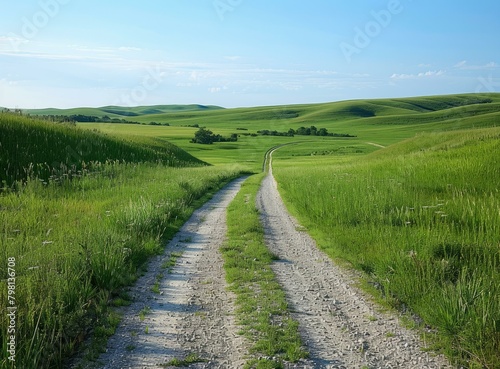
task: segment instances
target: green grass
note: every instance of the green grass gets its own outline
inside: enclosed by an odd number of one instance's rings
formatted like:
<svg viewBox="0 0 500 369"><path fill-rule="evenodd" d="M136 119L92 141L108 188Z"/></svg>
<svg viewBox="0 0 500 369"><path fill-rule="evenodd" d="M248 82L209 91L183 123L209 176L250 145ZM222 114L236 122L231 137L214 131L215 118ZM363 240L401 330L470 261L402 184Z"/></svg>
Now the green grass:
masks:
<svg viewBox="0 0 500 369"><path fill-rule="evenodd" d="M61 125L0 113L0 182L11 189L0 192L0 279L6 278L5 259L16 256L18 307L18 367L61 367L91 333L94 337L90 357L95 357L118 320L108 307L123 296L122 287L134 281L148 257L159 252L163 244L207 195L243 171L259 171L268 148L288 143L300 143L278 150L275 172L287 204L331 257L341 257L367 273L383 298L394 306L415 311L442 333L439 343L451 356L471 367L497 367L499 346L498 233L498 128L500 117L500 94L460 95L352 101L318 104L229 109L195 106L114 107L35 111L31 114L82 114L171 124L167 126L92 123ZM289 345L299 352L297 341L291 344L284 338L288 333L265 326L266 317L256 317L246 334L254 339L260 353L280 351L277 361L253 362L257 367L272 367L286 356L280 345ZM254 218L233 226L234 247L271 258L262 247L255 210L240 203L232 209ZM358 136L350 139L305 137L251 137L247 135L264 129L280 131L312 125ZM202 145L189 143L196 129L185 126L198 124L224 136L240 133L239 142ZM271 278L259 257L252 257L245 278ZM241 289L241 306L253 306L247 287ZM0 289L0 310L5 310L6 289ZM283 309L281 313L292 333L295 328ZM239 233L255 237L256 241L237 239ZM5 330L1 330L2 350L6 349ZM369 143L390 146L383 151ZM229 268L228 279L239 273ZM5 327L6 316L1 315L0 324ZM280 287L269 281L270 290ZM9 367L4 358L0 368ZM263 281L250 286L267 286ZM264 292L262 305L269 302ZM202 167L207 162L215 167Z"/></svg>
<svg viewBox="0 0 500 369"><path fill-rule="evenodd" d="M488 127L497 125L500 119L500 94L465 94L461 95L422 97L402 99L361 100L319 104L243 108L147 115L136 118L146 123L151 120L163 123L170 123L170 127L93 123L82 123L78 126L88 129L96 129L109 134L125 136L146 136L169 141L200 159L214 165L239 162L252 170L258 170L265 152L270 147L289 142L290 138L278 137L250 137L244 135L255 133L259 130L266 130L286 131L290 128L297 129L302 126L324 127L333 133L345 133L358 136L349 141L362 145L367 142L388 145L410 138L421 132L439 132L471 128ZM196 124L205 126L216 134L227 136L233 133L241 135L237 143L220 143L212 145L202 145L189 143L197 129L184 126ZM311 137L297 136L292 139L298 141L315 140Z"/></svg>
<svg viewBox="0 0 500 369"><path fill-rule="evenodd" d="M145 122L152 120L178 125L190 125L195 124L206 125L210 128L247 128L251 130L266 129L284 131L291 127L295 129L308 123L323 127L325 122L330 124L326 127L331 132L335 132L332 128L339 123L356 121L367 122L370 118L387 116L387 117L411 115L417 116L422 113L435 113L437 118L442 118L448 109L470 106L478 107L482 105L488 106L490 100L492 104L499 103L499 94L466 94L458 95L423 97L400 99L358 100L318 104L279 106L230 109L195 112L159 114L140 117ZM496 111L491 106L489 111Z"/></svg>
<svg viewBox="0 0 500 369"><path fill-rule="evenodd" d="M189 160L186 168L169 167L162 161L135 160L131 163L94 161L92 170L81 170L77 176L47 180L30 176L24 177L23 184L18 183L10 189L5 188L0 196L0 280L7 280L7 259L16 258L16 307L17 367L62 367L68 358L77 351L89 336L93 337L88 348L88 357L93 358L103 348L106 338L113 333L119 319L109 308L124 299L122 288L134 282L148 258L163 251L165 241L173 235L196 208L223 185L241 174L238 166L196 167L201 162L166 142L159 142L157 151L141 145L139 139L131 143L74 128L30 120L24 117L2 114L0 118L0 129L6 129L10 136L1 136L2 153L11 153L12 142L6 139L15 139L19 152L26 152L28 159L44 161L56 154L54 147L75 144L81 140L93 140L94 154L103 159L121 152L114 150L145 150L159 157L172 147L171 153L179 153ZM7 348L6 330L2 329L0 335L2 355L0 368L12 368L4 354ZM0 290L0 310L7 311L7 288ZM7 326L7 314L1 314L0 321L2 327ZM13 165L23 168L26 163L13 161ZM83 160L76 165L84 166Z"/></svg>
<svg viewBox="0 0 500 369"><path fill-rule="evenodd" d="M308 144L284 147L275 153L274 172L287 205L319 242L320 247L334 258L342 258L366 273L379 288L379 292L389 304L400 309L410 309L421 317L429 325L439 329L439 342L449 356L461 364L474 368L498 368L500 347L500 222L499 182L500 176L498 157L500 150L500 127L443 133L423 134L397 145L365 155L335 155L334 149L331 156L290 156L311 150Z"/></svg>
<svg viewBox="0 0 500 369"><path fill-rule="evenodd" d="M188 152L192 155L201 160L212 165L231 164L237 163L244 166L249 170L256 171L260 170L265 153L269 147L275 146L281 143L287 143L289 139L282 137L251 137L241 136L236 143L217 143L209 145L194 144L190 142L198 128L192 128L173 126L168 127L158 126L146 126L126 124L86 123L80 123L79 127L90 130L97 130L103 133L123 138L128 138L133 137L136 141L140 136L147 140L155 138L158 141L167 141ZM225 127L227 128L215 128L214 133L228 136L234 133L239 133L233 128Z"/></svg>
<svg viewBox="0 0 500 369"><path fill-rule="evenodd" d="M164 364L160 364L160 366L169 367L167 366L182 367L187 367L191 364L207 362L209 360L203 359L197 354L193 353L192 353L188 355L183 359L181 359L175 358Z"/></svg>
<svg viewBox="0 0 500 369"><path fill-rule="evenodd" d="M170 274L172 273L172 270L175 266L177 262L178 258L182 256L182 253L180 252L172 252L169 256L168 260L167 260L162 264L162 268L167 270L167 273Z"/></svg>
<svg viewBox="0 0 500 369"><path fill-rule="evenodd" d="M140 267L149 257L162 251L165 240L173 234L191 214L192 210L207 198L206 194L217 190L222 185L240 173L233 168L215 167L192 168L170 168L155 164L129 165L105 165L98 175L90 175L61 184L52 183L45 185L36 180L30 181L17 192L5 193L0 197L0 258L4 266L8 257L16 257L17 266L17 301L18 367L30 367L34 362L38 368L61 366L66 357L74 352L86 336L87 328L96 324L108 314L107 307L124 286L131 284L138 276ZM0 309L5 310L7 301L6 290L2 288L0 292ZM6 341L6 331L0 333L3 353ZM0 279L6 279L6 269L2 266ZM1 324L5 326L7 317L4 313L0 318ZM0 367L7 368L7 363L3 358Z"/></svg>
<svg viewBox="0 0 500 369"><path fill-rule="evenodd" d="M149 306L145 306L139 313L139 317L140 321L144 321L146 316L151 313L151 308Z"/></svg>
<svg viewBox="0 0 500 369"><path fill-rule="evenodd" d="M0 135L1 139L0 150L0 186L10 186L16 181L24 180L29 177L47 180L59 181L69 176L81 175L85 171L99 170L99 165L108 162L135 163L147 162L162 163L168 166L184 167L189 166L199 166L203 163L186 152L163 140L142 137L135 140L125 140L78 128L68 124L58 124L34 120L29 118L6 113L0 113Z"/></svg>
<svg viewBox="0 0 500 369"><path fill-rule="evenodd" d="M263 175L257 175L249 178L242 186L241 190L228 208L228 239L222 250L227 281L230 285L230 289L237 295L237 319L242 328L242 333L252 342L251 357L247 362L245 368L281 368L284 361L295 362L301 358L306 357L307 353L303 350L298 330L298 323L291 318L289 314L284 292L276 281L275 276L270 267L275 257L270 253L265 244L263 231L255 204L255 199Z"/></svg>
<svg viewBox="0 0 500 369"><path fill-rule="evenodd" d="M107 116L111 118L125 118L129 120L135 120L135 117L147 116L152 115L185 112L192 112L199 111L204 112L212 110L222 109L221 107L215 106L194 105L165 105L143 106L132 107L112 106L108 106L96 108L84 108L62 109L30 109L23 111L27 114L44 116L45 115L83 115L100 117Z"/></svg>

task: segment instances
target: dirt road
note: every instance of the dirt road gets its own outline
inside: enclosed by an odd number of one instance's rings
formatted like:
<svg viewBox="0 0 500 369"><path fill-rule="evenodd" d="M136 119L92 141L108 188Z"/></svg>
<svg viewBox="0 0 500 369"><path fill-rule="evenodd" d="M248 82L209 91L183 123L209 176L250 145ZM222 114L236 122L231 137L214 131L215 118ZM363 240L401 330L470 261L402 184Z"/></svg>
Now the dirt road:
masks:
<svg viewBox="0 0 500 369"><path fill-rule="evenodd" d="M226 290L223 262L219 249L225 239L226 231L226 208L237 193L245 178L241 178L229 184L200 209L196 211L166 248L167 252L149 264L147 272L130 291L135 303L123 310L123 319L115 335L109 339L107 352L101 355L95 368L113 369L132 368L158 368L174 359L183 359L190 354L195 354L209 362L191 364L190 368L242 368L245 362L244 355L248 352L244 339L237 334L238 329L235 325L233 311L234 307L232 294ZM169 258L172 253L182 256L177 259L177 263L170 273L162 266ZM159 294L151 290L159 274L163 275L158 285Z"/></svg>
<svg viewBox="0 0 500 369"><path fill-rule="evenodd" d="M288 213L280 197L272 172L272 154L271 152L270 170L262 185L257 200L265 230L267 243L272 252L276 254L280 260L274 264L273 269L279 282L286 292L288 301L293 312L292 316L299 322L300 333L311 355L310 361L288 366L292 368L451 368L445 358L422 352L422 344L416 333L401 327L397 317L382 313L361 291L354 287L355 276L338 268L323 252L319 251L313 240Z"/></svg>
<svg viewBox="0 0 500 369"><path fill-rule="evenodd" d="M240 188L243 178L233 182L195 213L166 248L166 253L149 264L148 271L130 291L135 303L123 310L123 320L115 335L109 341L107 351L92 368L103 368L107 369L165 367L170 360L183 358L192 353L209 361L191 364L188 368L243 368L250 344L239 335L234 318L234 297L226 288L222 259L219 250L226 236L226 208ZM272 154L270 154L270 174L265 178L257 198L257 205L260 209L268 246L280 259L272 266L278 280L286 293L293 318L299 322L299 330L306 348L311 354L310 359L294 364L287 364L287 368L452 368L444 358L422 351L422 343L415 332L402 328L396 316L383 313L361 292L354 286L355 277L352 273L338 268L328 257L318 250L313 240L288 213L280 197L272 172ZM162 266L172 253L181 254L169 275ZM157 280L157 292L151 290Z"/></svg>

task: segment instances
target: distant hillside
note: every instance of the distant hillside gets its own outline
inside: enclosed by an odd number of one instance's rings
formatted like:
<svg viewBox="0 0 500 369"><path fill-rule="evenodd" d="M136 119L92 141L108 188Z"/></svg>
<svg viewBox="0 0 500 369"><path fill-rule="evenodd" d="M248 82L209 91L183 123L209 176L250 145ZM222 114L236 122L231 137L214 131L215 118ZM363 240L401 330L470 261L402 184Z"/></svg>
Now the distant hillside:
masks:
<svg viewBox="0 0 500 369"><path fill-rule="evenodd" d="M193 104L191 105L164 105L142 106L132 107L112 106L108 106L96 108L84 107L80 108L64 109L46 108L48 109L31 109L23 110L24 114L44 116L45 115L76 115L99 116L97 117L107 116L111 118L138 117L149 115L199 111L202 112L214 110L221 110L225 108L217 106L209 106Z"/></svg>
<svg viewBox="0 0 500 369"><path fill-rule="evenodd" d="M157 113L152 106L148 111L154 114L135 117L140 122L146 122L150 120L178 125L187 125L197 123L225 127L230 123L235 127L245 124L252 124L252 128L262 129L271 124L280 124L286 121L296 125L291 128L297 128L304 123L327 122L331 123L352 121L385 123L390 124L404 116L401 122L412 123L412 116L418 121L423 117L425 121L430 122L469 116L475 111L474 115L481 115L500 112L500 93L491 94L468 94L392 99L354 100L329 103L280 106L269 106L249 108L195 110L175 111L171 110L167 113ZM391 118L385 122L384 118Z"/></svg>
<svg viewBox="0 0 500 369"><path fill-rule="evenodd" d="M129 163L148 162L161 163L165 165L178 167L203 165L204 163L177 147L163 140L152 138L139 138L126 141L122 139L83 129L67 124L55 124L9 113L0 113L0 184L10 184L17 180L23 180L30 176L35 176L46 180L51 177L71 176L85 168L89 168L109 161L116 161Z"/></svg>
<svg viewBox="0 0 500 369"><path fill-rule="evenodd" d="M313 126L326 129L330 132L347 134L357 136L361 139L370 139L384 145L392 144L421 132L433 132L496 126L500 125L500 93L489 93L487 94L468 94L431 96L389 99L353 100L328 103L224 109L219 107L192 105L163 105L128 108L113 106L103 107L98 109L84 108L65 110L47 110L29 111L33 113L56 114L79 114L102 117L107 116L112 120L116 120L146 124L178 126L206 127L218 134L227 135L243 131L250 135L265 130L281 132ZM175 143L187 149L192 149L179 140L179 135L170 136L173 131L157 131L160 136L176 140ZM95 125L85 123L86 128L94 129ZM106 131L106 125L102 125L98 129Z"/></svg>
<svg viewBox="0 0 500 369"><path fill-rule="evenodd" d="M97 108L54 109L26 110L26 114L39 115L70 115L79 114L91 116L115 118L147 124L153 122L174 125L206 125L210 127L231 128L244 127L257 130L272 128L278 130L292 128L296 129L303 125L320 124L331 130L340 123L349 127L363 125L381 124L400 125L424 124L461 120L483 116L488 119L489 114L498 115L500 111L500 93L467 94L388 99L354 100L327 103L226 109L216 106L192 105L164 105L129 107L109 106ZM462 129L475 126L474 118L470 123L462 121Z"/></svg>

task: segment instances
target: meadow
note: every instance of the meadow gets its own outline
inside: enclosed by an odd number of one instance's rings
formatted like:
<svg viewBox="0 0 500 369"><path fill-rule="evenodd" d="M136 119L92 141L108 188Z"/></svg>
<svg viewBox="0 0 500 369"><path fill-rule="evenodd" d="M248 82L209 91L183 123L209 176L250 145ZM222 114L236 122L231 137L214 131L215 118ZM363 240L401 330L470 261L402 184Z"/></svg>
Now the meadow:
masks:
<svg viewBox="0 0 500 369"><path fill-rule="evenodd" d="M321 156L308 143L283 147L274 153L274 173L287 206L315 238L322 249L334 259L346 261L366 274L366 286L389 306L416 315L422 327L433 327L438 331L427 331L427 337L459 363L471 368L497 368L499 364L500 340L500 206L499 194L500 168L497 161L500 150L500 128L491 128L443 133L422 134L385 149L366 155L360 153L348 155L341 154L342 145L323 147Z"/></svg>
<svg viewBox="0 0 500 369"><path fill-rule="evenodd" d="M274 153L274 173L287 206L331 257L365 272L365 285L382 303L408 313L423 329L425 337L459 363L472 368L498 368L500 347L500 231L499 177L500 94L460 95L355 101L320 104L230 109L196 106L114 107L32 111L28 114L80 114L130 119L144 124L81 123L74 125L49 123L9 114L0 114L0 178L3 189L0 195L0 279L7 280L9 258L16 258L16 274L18 367L63 367L69 357L82 350L82 343L94 337L84 350L89 358L95 357L120 319L110 307L130 303L123 288L133 283L147 259L161 251L166 239L186 220L192 210L226 182L244 173L261 171L265 153L272 147L288 144ZM237 284L247 268L242 252L259 252L266 264L273 259L262 248L254 210L239 197L229 211L238 219L249 216L244 222L229 223L231 242L225 246L228 280ZM250 136L260 130L284 131L312 126L327 128L329 132L357 136L349 138L300 136L292 137ZM293 323L285 333L261 326L262 336L253 337L272 348L273 338L286 333L291 360L303 355L298 348ZM220 135L240 134L237 142L203 145L190 143L197 126L203 126ZM272 303L257 309L287 316L282 302L278 312ZM0 289L0 309L6 310L8 289ZM248 234L257 241L248 248L238 236ZM256 306L242 294L242 322L248 306ZM6 332L1 331L2 349L6 353ZM253 194L256 179L243 189ZM13 367L3 357L0 368ZM3 314L0 318L2 327L9 323ZM148 125L152 120L169 126ZM256 354L268 354L256 345ZM263 280L271 278L263 272Z"/></svg>
<svg viewBox="0 0 500 369"><path fill-rule="evenodd" d="M53 176L47 179L27 175L20 183L5 187L0 197L0 274L1 281L11 277L7 262L14 261L16 322L15 331L17 339L15 364L7 359L9 355L1 355L0 368L42 368L63 367L69 358L82 348L83 341L91 342L85 349L89 358L95 357L104 346L106 338L113 332L120 319L110 307L130 303L124 288L134 282L148 258L163 251L164 242L187 220L193 210L228 181L240 175L240 168L233 166L208 167L176 147L172 152L180 154L168 163L180 163L186 158L193 158L185 167L169 166L154 156L148 161L134 161L114 160L115 151L106 152L95 140L108 138L72 127L53 127L47 122L28 122L24 117L1 116L0 126L27 125L30 133L21 144L31 143L35 147L43 146L37 138L44 136L35 128L41 127L50 130L51 139L67 143L67 135L72 134L80 138L93 140L94 149L85 154L107 157L103 162L94 160L90 168L81 161L72 178ZM0 292L0 310L7 311L9 290L2 288ZM35 158L42 163L47 163L52 151L39 150ZM7 352L7 329L2 329L0 334L2 353ZM2 313L0 321L2 327L9 327L8 315ZM174 147L166 144L162 147L165 152Z"/></svg>
<svg viewBox="0 0 500 369"><path fill-rule="evenodd" d="M147 137L120 139L114 136L106 136L95 132L76 129L72 124L50 124L46 122L6 113L0 113L0 135L2 139L0 147L0 184L7 186L30 177L46 180L59 180L65 177L70 177L84 170L91 170L93 163L118 162L128 163L133 162L153 162L162 163L167 166L183 167L203 164L200 160L164 140L159 140L153 137Z"/></svg>

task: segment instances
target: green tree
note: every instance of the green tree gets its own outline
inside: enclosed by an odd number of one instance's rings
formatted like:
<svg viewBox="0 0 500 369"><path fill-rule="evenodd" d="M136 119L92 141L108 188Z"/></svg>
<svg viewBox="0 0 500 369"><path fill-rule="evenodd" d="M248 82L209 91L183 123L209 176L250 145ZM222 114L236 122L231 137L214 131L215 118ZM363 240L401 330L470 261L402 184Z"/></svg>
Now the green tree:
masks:
<svg viewBox="0 0 500 369"><path fill-rule="evenodd" d="M214 137L215 137L212 131L208 130L208 129L201 128L195 133L195 137L191 140L192 143L207 144L212 144L214 141Z"/></svg>

